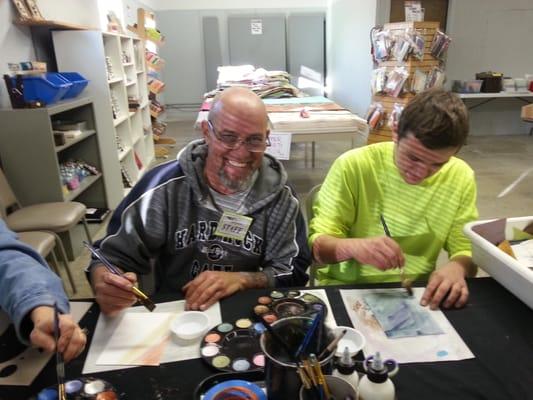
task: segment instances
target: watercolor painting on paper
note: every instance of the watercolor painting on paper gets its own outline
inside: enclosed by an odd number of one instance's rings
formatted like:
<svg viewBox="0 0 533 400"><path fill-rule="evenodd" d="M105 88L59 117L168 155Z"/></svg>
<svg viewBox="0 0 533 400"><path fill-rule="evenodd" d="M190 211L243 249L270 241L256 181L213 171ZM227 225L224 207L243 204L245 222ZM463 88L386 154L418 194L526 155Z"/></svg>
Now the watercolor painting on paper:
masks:
<svg viewBox="0 0 533 400"><path fill-rule="evenodd" d="M382 327L384 332L388 338L398 338L440 334L444 333L432 317L428 309L421 306L416 298L412 296L408 296L403 292L382 292L366 294L363 298Z"/></svg>

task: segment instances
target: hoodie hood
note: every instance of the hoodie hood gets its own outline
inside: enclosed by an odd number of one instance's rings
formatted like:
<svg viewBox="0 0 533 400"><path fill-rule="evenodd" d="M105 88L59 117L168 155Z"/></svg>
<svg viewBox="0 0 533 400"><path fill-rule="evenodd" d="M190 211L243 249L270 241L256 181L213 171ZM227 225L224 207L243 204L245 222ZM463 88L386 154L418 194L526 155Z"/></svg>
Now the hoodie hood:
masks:
<svg viewBox="0 0 533 400"><path fill-rule="evenodd" d="M243 214L249 214L260 209L273 200L279 192L287 183L287 174L282 164L274 157L265 153L260 167L258 171L258 176L245 201ZM205 177L204 172L205 161L207 156L208 147L204 139L199 139L188 144L177 156L179 162L189 183L199 202L204 205L211 202L208 192L208 183Z"/></svg>

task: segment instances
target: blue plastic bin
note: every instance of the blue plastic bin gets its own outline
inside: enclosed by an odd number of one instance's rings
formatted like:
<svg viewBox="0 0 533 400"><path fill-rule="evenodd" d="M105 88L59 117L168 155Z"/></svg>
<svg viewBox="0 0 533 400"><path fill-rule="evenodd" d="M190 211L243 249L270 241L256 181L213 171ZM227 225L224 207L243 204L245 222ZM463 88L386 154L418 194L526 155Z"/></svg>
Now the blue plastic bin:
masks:
<svg viewBox="0 0 533 400"><path fill-rule="evenodd" d="M63 99L69 99L77 97L85 88L89 81L80 74L76 72L61 72L57 74L68 82L72 84L72 85L67 92L63 97Z"/></svg>
<svg viewBox="0 0 533 400"><path fill-rule="evenodd" d="M71 83L67 82L62 78L58 77L56 73L48 73L37 76L23 76L23 91L25 102L40 101L47 105L52 104L60 100L67 92L72 85ZM15 85L17 79L13 78Z"/></svg>

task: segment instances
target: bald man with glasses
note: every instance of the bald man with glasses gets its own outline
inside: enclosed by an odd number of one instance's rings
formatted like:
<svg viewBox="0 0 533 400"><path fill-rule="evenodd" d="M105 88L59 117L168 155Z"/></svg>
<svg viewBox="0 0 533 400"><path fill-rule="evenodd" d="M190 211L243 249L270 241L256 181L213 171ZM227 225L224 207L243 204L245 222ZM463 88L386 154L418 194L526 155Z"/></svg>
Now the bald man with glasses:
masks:
<svg viewBox="0 0 533 400"><path fill-rule="evenodd" d="M192 142L179 153L177 160L157 166L146 174L123 201L115 212L108 228L108 235L99 244L101 252L126 274L122 276L112 275L95 259L88 268L89 276L102 312L113 315L136 301L130 287L137 282L137 274L146 274L152 270L150 262L154 260L158 291L182 291L190 310L204 310L220 299L247 288L302 286L308 281L306 270L311 260L306 237L306 228L295 193L288 184L286 172L279 161L264 152L270 144L267 112L262 100L252 92L243 88L229 88L214 99L207 121L202 122L203 139Z"/></svg>

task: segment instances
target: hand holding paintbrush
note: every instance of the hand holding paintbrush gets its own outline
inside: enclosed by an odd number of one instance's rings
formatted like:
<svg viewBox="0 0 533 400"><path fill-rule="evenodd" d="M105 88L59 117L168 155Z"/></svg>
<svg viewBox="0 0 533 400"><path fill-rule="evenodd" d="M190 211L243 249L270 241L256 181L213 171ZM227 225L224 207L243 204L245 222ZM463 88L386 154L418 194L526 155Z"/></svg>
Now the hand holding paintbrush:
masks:
<svg viewBox="0 0 533 400"><path fill-rule="evenodd" d="M405 288L409 296L413 296L413 293L412 284L411 280L406 278L405 276L405 272L404 267L402 264L401 266L399 266L400 270L400 274L401 284L403 288ZM381 223L383 227L385 233L387 237L391 238L391 234L387 224L383 215L381 213L380 217Z"/></svg>
<svg viewBox="0 0 533 400"><path fill-rule="evenodd" d="M86 242L82 242L96 258L106 267L108 271L115 275L120 276L124 276L124 274L115 266L97 249L92 246ZM148 296L135 286L131 286L130 290L137 299L139 301L150 311L154 310L156 306Z"/></svg>

